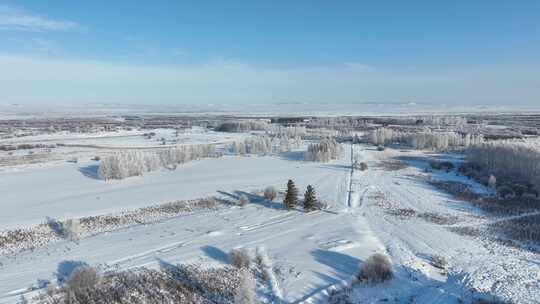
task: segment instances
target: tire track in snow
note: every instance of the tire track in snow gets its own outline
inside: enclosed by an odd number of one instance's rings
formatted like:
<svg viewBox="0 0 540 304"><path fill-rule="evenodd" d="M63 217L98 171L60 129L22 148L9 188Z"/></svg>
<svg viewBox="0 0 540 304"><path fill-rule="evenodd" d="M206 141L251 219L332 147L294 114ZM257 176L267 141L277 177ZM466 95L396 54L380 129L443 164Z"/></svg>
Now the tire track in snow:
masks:
<svg viewBox="0 0 540 304"><path fill-rule="evenodd" d="M351 150L350 155L351 153L350 164L351 168L350 169L350 173L348 187L348 192L347 205L350 209L352 207L351 203L352 199L353 187L353 183L354 165L353 167L354 161L353 162L354 154L354 144L351 144Z"/></svg>

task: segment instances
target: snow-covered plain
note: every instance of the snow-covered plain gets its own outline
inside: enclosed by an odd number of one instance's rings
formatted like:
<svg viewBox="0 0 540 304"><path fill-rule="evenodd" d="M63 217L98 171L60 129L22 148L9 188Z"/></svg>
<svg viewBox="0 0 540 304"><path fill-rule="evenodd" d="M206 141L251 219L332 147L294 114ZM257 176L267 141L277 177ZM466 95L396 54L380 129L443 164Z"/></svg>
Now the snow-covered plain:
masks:
<svg viewBox="0 0 540 304"><path fill-rule="evenodd" d="M55 282L61 267L81 261L93 265L101 265L108 269L126 269L134 267L158 267L160 261L213 265L227 262L226 252L235 247L265 246L276 265L278 281L284 301L292 303L323 302L331 289L345 287L357 272L359 264L375 252L384 252L390 255L396 272L396 279L378 286L355 285L351 296L367 303L396 299L400 303L458 303L458 298L469 302L472 297L471 289L508 301L519 303L537 303L540 298L540 258L538 254L456 234L448 230L448 226L478 224L485 220L483 214L463 202L459 202L428 185L423 178L428 175L443 179L457 177L446 174L425 174L420 162L398 170L389 170L380 164L394 157L421 153L390 150L379 152L369 147L355 146L353 152L369 165L368 171L351 171L351 148L347 145L342 159L326 164L299 161L299 151L280 157L228 157L201 160L183 165L174 171L162 171L120 181L106 182L95 177L96 163L66 164L0 174L0 190L5 195L1 201L0 229L27 226L43 222L46 216L67 218L106 213L163 202L216 195L225 198L273 185L283 189L288 179L294 179L301 193L309 183L314 186L319 196L330 205L328 210L305 213L299 210L284 211L279 202L269 203L256 196L251 197L253 202L245 207L225 207L218 210L200 211L147 225L139 225L85 238L77 242L61 241L12 256L0 256L0 303L15 303L22 294L29 295L39 292L45 281ZM442 225L416 218L403 218L388 214L388 209L407 208L420 212L430 212L459 218L457 223ZM429 264L429 257L435 254L445 256L450 263L447 275Z"/></svg>

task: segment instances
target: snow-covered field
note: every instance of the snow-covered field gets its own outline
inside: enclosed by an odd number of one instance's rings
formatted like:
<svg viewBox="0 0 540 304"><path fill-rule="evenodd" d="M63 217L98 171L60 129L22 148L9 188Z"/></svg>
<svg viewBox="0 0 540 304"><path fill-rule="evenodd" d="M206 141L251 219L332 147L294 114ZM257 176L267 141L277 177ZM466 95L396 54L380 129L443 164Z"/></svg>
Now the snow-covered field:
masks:
<svg viewBox="0 0 540 304"><path fill-rule="evenodd" d="M202 210L149 224L137 225L84 238L76 242L59 241L15 255L0 256L0 303L15 303L23 295L30 296L45 290L46 282L55 282L66 264L88 263L110 269L129 269L135 267L158 267L160 262L216 265L227 263L227 253L231 248L265 246L272 258L282 299L291 303L319 303L325 301L331 289L346 287L358 270L359 265L375 252L386 252L393 260L396 276L392 281L375 286L355 285L350 292L352 297L365 303L375 303L383 300L401 303L455 303L461 299L467 303L480 293L516 303L537 303L540 298L540 258L538 254L451 232L448 228L481 224L490 219L466 203L457 201L426 183L426 178L460 179L452 174L424 173L422 163L412 162L397 171L380 165L395 157L422 154L390 149L381 153L370 147L346 145L344 156L340 160L325 164L299 161L297 151L284 156L246 157L227 156L222 158L196 161L183 165L172 171L165 170L119 181L106 182L96 178L96 162L63 163L47 167L0 173L1 209L0 230L41 224L47 216L61 219L117 212L164 202L213 196L230 199L239 193L257 191L271 185L283 190L288 179L293 179L302 193L309 183L314 186L320 198L330 204L327 210L305 213L299 210L284 211L280 202L269 203L254 195L251 204L244 207L229 206L214 210ZM458 220L443 224L433 222L421 217L399 217L388 211L397 209L412 209L418 214L431 213ZM429 264L432 255L443 255L449 262L447 274ZM358 154L369 166L368 171L351 171L351 153Z"/></svg>

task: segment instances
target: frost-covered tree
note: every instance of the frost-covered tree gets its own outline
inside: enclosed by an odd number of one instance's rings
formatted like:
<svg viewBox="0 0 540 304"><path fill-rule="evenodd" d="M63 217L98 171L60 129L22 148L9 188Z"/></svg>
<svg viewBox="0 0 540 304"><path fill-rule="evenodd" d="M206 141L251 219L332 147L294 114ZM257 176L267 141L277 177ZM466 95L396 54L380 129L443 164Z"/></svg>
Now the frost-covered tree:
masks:
<svg viewBox="0 0 540 304"><path fill-rule="evenodd" d="M287 189L286 194L284 200L284 205L287 210L292 210L297 205L298 195L298 191L293 181L289 180L287 184Z"/></svg>
<svg viewBox="0 0 540 304"><path fill-rule="evenodd" d="M290 138L285 136L277 137L272 137L264 135L257 136L249 137L241 141L236 141L229 144L226 149L231 153L242 155L246 154L263 155L277 154L278 153L287 152L296 147L299 147L301 142L298 138Z"/></svg>
<svg viewBox="0 0 540 304"><path fill-rule="evenodd" d="M305 211L310 211L315 209L317 199L316 198L316 194L314 188L310 185L308 185L306 191L304 195L304 199L303 206Z"/></svg>
<svg viewBox="0 0 540 304"><path fill-rule="evenodd" d="M511 141L505 141L501 142L490 142L472 146L466 151L467 161L476 165L489 172L493 172L497 177L506 176L516 181L527 181L530 185L528 190L535 191L532 188L540 189L540 152L537 147L531 146L526 143Z"/></svg>
<svg viewBox="0 0 540 304"><path fill-rule="evenodd" d="M342 155L343 151L342 146L333 139L326 139L316 144L310 144L304 157L308 161L326 162L337 159Z"/></svg>
<svg viewBox="0 0 540 304"><path fill-rule="evenodd" d="M101 159L98 171L99 176L105 180L116 179L122 179L133 176L139 176L145 173L157 170L161 168L167 168L174 169L176 165L207 157L214 157L217 155L215 151L215 145L192 145L180 146L172 148L148 152L136 151L138 150L120 152Z"/></svg>
<svg viewBox="0 0 540 304"><path fill-rule="evenodd" d="M375 145L387 145L393 143L397 143L404 144L416 149L443 150L456 147L466 147L484 142L482 134L469 134L471 133L462 134L455 132L434 132L428 129L415 132L403 132L387 128L379 128L375 130L372 130L368 135L368 141Z"/></svg>

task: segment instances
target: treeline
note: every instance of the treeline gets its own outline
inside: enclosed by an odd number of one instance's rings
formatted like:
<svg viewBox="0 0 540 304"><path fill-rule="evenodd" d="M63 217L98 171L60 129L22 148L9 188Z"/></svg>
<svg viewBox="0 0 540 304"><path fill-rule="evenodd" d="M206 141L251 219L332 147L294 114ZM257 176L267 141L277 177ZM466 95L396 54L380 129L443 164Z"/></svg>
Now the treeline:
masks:
<svg viewBox="0 0 540 304"><path fill-rule="evenodd" d="M302 144L300 137L289 137L285 135L281 136L272 136L260 135L262 136L249 137L241 141L236 141L229 144L226 148L227 151L231 153L243 155L247 154L266 155L276 154L290 151L295 148L300 148Z"/></svg>
<svg viewBox="0 0 540 304"><path fill-rule="evenodd" d="M481 134L477 135L468 133L466 134L462 134L455 132L434 132L430 131L416 132L406 132L398 131L388 128L379 128L368 133L367 140L371 143L377 145L387 145L393 143L398 143L407 145L417 149L445 150L449 148L462 147L466 147L484 142L483 136Z"/></svg>
<svg viewBox="0 0 540 304"><path fill-rule="evenodd" d="M147 172L155 171L161 168L175 169L177 165L201 158L218 156L216 155L215 145L192 145L180 146L169 149L149 152L137 151L137 150L121 152L104 158L101 161L98 169L98 173L101 178L106 180L117 179L122 179L133 176L140 176Z"/></svg>
<svg viewBox="0 0 540 304"><path fill-rule="evenodd" d="M215 128L216 131L225 132L241 132L258 131L262 131L266 130L270 128L270 124L264 121L250 120L244 121L232 121L224 122L219 125Z"/></svg>
<svg viewBox="0 0 540 304"><path fill-rule="evenodd" d="M479 170L482 170L494 175L500 183L504 180L515 182L524 183L527 188L531 188L540 189L540 151L536 148L523 143L515 142L491 142L477 145L471 147L466 151L467 161L476 165Z"/></svg>
<svg viewBox="0 0 540 304"><path fill-rule="evenodd" d="M46 145L48 144L19 144L17 145L0 145L0 151L11 151L29 149L33 149L44 148L51 149L56 148L55 144Z"/></svg>
<svg viewBox="0 0 540 304"><path fill-rule="evenodd" d="M305 154L305 160L309 161L326 162L337 159L340 157L343 152L343 148L338 142L333 139L325 139L318 143L309 145L306 153Z"/></svg>

